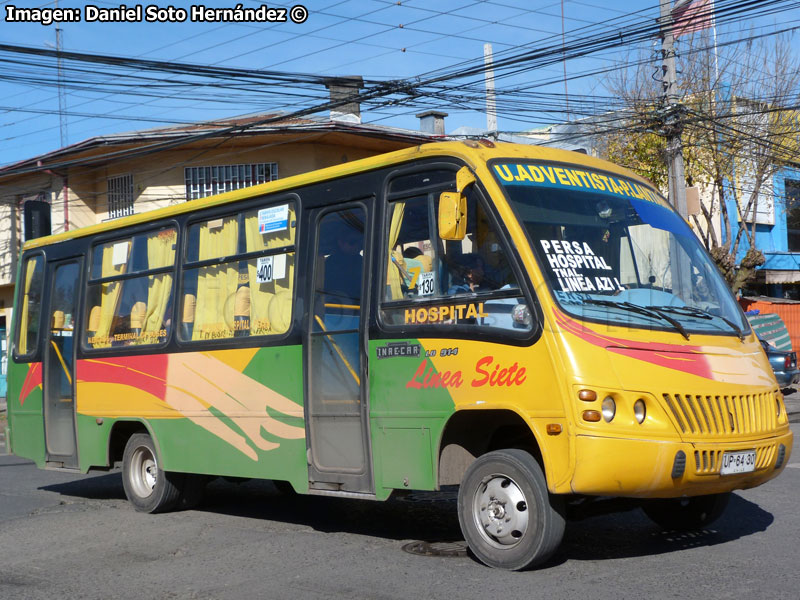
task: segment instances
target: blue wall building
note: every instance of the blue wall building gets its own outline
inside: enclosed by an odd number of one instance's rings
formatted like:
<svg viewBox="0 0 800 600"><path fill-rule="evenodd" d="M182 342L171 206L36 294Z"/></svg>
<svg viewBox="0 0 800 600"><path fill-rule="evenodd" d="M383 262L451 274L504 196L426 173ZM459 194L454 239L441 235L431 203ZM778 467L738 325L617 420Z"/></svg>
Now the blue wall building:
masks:
<svg viewBox="0 0 800 600"><path fill-rule="evenodd" d="M800 300L800 168L792 167L783 167L773 176L771 196L772 200L769 210L773 211L771 220L772 224L760 223L756 224L756 247L764 253L766 262L759 270L756 280L747 285L747 295L759 295ZM737 257L742 258L748 249L747 239L742 238ZM736 215L734 202L728 201L729 214ZM741 223L733 223L733 234L734 238Z"/></svg>

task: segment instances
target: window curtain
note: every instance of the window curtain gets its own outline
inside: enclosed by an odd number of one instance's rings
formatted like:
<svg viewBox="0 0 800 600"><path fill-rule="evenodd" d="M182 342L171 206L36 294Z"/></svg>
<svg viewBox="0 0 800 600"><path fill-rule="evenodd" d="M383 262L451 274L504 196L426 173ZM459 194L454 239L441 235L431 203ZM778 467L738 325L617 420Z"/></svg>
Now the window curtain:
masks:
<svg viewBox="0 0 800 600"><path fill-rule="evenodd" d="M199 268L194 326L191 339L197 340L234 337L234 321L233 314L235 298L239 280L239 274L236 262ZM236 216L208 222L200 226L199 239L199 261L237 254L238 238L238 221Z"/></svg>
<svg viewBox="0 0 800 600"><path fill-rule="evenodd" d="M147 305L142 333L141 343L157 343L160 337L159 332L161 331L171 294L172 284L172 274L168 273L148 276L148 292ZM147 239L148 269L156 269L170 266L174 264L176 250L175 245L177 237L176 230L168 229L150 234Z"/></svg>
<svg viewBox="0 0 800 600"><path fill-rule="evenodd" d="M257 259L251 259L248 263L248 275L250 291L250 335L259 335L283 333L288 330L291 314L292 286L295 263L295 253L287 253L285 277L266 283L257 283ZM294 210L290 207L288 211L288 227L284 230L263 234L259 233L258 210L251 213L245 218L246 251L251 252L267 250L294 244L294 229L291 224L295 221ZM278 259L278 255L274 255L273 260Z"/></svg>
<svg viewBox="0 0 800 600"><path fill-rule="evenodd" d="M34 331L29 322L30 316L29 308L30 302L30 294L35 273L41 259L37 258L27 260L25 279L24 295L21 310L22 310L20 322L19 345L18 352L21 354L26 354L30 351L28 339L29 331Z"/></svg>
<svg viewBox="0 0 800 600"><path fill-rule="evenodd" d="M102 284L100 314L95 337L97 341L92 344L94 348L111 347L110 333L118 306L123 284L120 280L108 283ZM107 277L124 274L126 270L131 248L130 241L109 244L103 248L101 277ZM114 247L121 243L125 245L125 260L119 264L114 265Z"/></svg>
<svg viewBox="0 0 800 600"><path fill-rule="evenodd" d="M387 272L387 295L390 300L402 298L403 294L402 289L402 280L400 267L404 267L404 263L402 252L394 249L397 242L403 221L405 206L405 202L398 202L393 205L393 210L390 224L388 246L389 250Z"/></svg>

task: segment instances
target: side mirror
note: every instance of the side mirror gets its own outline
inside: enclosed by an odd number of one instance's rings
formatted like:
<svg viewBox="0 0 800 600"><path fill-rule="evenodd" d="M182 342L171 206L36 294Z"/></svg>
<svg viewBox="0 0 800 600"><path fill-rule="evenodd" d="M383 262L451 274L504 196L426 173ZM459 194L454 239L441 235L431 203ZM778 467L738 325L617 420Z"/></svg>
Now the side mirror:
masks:
<svg viewBox="0 0 800 600"><path fill-rule="evenodd" d="M457 241L463 240L466 234L467 226L467 204L465 190L468 186L474 184L476 179L467 167L462 167L456 174L456 192L444 192L440 194L439 201L438 221L439 235L442 240Z"/></svg>
<svg viewBox="0 0 800 600"><path fill-rule="evenodd" d="M456 192L444 192L440 194L439 201L438 225L440 238L444 240L463 240L466 233L466 197Z"/></svg>

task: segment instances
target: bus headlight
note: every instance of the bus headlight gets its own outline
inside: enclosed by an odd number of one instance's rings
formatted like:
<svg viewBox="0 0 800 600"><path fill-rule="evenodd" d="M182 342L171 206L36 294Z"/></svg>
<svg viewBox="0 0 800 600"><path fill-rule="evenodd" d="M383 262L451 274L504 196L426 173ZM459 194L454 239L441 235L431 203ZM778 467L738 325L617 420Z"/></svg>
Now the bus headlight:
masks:
<svg viewBox="0 0 800 600"><path fill-rule="evenodd" d="M602 403L602 415L606 422L611 422L615 416L616 410L616 405L614 399L610 396L606 396Z"/></svg>
<svg viewBox="0 0 800 600"><path fill-rule="evenodd" d="M634 415L638 423L642 424L645 419L646 415L646 405L644 400L640 398L635 402L633 407L634 411Z"/></svg>

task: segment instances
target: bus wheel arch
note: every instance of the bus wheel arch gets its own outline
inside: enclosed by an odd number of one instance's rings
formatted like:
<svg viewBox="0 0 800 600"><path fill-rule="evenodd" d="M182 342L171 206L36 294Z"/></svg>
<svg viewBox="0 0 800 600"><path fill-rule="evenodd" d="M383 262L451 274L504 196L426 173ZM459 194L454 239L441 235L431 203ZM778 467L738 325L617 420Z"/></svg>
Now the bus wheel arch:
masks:
<svg viewBox="0 0 800 600"><path fill-rule="evenodd" d="M459 485L471 463L485 453L506 448L517 448L525 450L535 458L544 473L545 467L541 450L536 437L522 417L510 410L467 410L456 412L448 421L443 430L439 448L438 467L438 485Z"/></svg>
<svg viewBox="0 0 800 600"><path fill-rule="evenodd" d="M118 421L113 424L110 432L108 442L108 465L112 467L122 462L125 448L126 445L131 436L137 433L145 433L152 436L152 434L145 424L140 421Z"/></svg>

